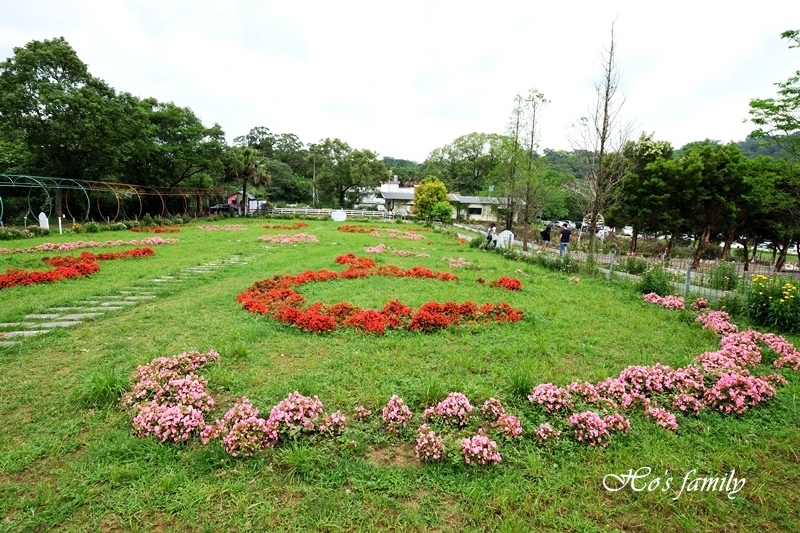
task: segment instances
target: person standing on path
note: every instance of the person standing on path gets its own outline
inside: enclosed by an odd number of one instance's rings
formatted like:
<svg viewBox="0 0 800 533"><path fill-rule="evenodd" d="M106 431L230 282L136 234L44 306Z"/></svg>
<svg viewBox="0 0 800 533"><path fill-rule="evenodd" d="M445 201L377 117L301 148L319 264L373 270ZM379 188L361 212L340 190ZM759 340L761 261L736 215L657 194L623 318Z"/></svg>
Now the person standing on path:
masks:
<svg viewBox="0 0 800 533"><path fill-rule="evenodd" d="M492 245L496 246L495 238L496 238L496 223L491 223L489 228L487 232L487 241L484 249L489 249Z"/></svg>
<svg viewBox="0 0 800 533"><path fill-rule="evenodd" d="M548 225L546 225L545 229L539 233L543 241L543 244L540 249L543 253L546 251L549 245L551 238L551 227Z"/></svg>
<svg viewBox="0 0 800 533"><path fill-rule="evenodd" d="M559 254L562 258L564 254L567 253L571 235L571 231L566 223L564 223L562 228L560 231L560 243Z"/></svg>

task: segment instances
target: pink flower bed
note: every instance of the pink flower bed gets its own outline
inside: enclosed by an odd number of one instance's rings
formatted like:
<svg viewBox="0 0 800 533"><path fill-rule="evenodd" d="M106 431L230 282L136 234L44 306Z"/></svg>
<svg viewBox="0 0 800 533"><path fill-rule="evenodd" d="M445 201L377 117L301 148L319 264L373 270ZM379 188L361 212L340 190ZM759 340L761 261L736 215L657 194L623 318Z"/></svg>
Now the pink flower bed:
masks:
<svg viewBox="0 0 800 533"><path fill-rule="evenodd" d="M291 235L287 234L266 235L258 237L258 242L267 242L275 244L289 244L312 243L319 243L318 238L314 235L301 233Z"/></svg>
<svg viewBox="0 0 800 533"><path fill-rule="evenodd" d="M34 247L24 248L0 248L0 253L11 254L25 253L58 252L72 251L77 249L107 247L134 246L154 246L166 244L176 244L180 239L172 238L165 239L160 237L152 237L143 239L134 239L126 241L122 240L108 240L103 242L91 241L77 241L57 244L51 243L43 243Z"/></svg>
<svg viewBox="0 0 800 533"><path fill-rule="evenodd" d="M684 300L683 298L671 295L664 297L662 297L655 293L650 293L643 296L644 301L667 308L671 310L685 310Z"/></svg>

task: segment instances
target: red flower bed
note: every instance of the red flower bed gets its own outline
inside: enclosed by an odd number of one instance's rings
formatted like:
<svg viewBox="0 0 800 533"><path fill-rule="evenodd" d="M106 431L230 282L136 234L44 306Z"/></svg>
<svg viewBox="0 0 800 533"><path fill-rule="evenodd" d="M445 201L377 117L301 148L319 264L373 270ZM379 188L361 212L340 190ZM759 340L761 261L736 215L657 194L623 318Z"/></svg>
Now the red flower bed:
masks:
<svg viewBox="0 0 800 533"><path fill-rule="evenodd" d="M301 229L309 226L309 224L304 222L300 222L290 225L284 225L276 224L272 225L268 224L262 226L263 228L268 229L273 229L292 230Z"/></svg>
<svg viewBox="0 0 800 533"><path fill-rule="evenodd" d="M237 296L237 301L246 309L254 313L266 315L286 324L293 325L303 330L317 332L331 331L340 326L353 328L365 332L384 333L386 329L403 328L414 331L430 332L451 326L493 321L501 322L522 320L524 312L503 302L498 304L487 303L480 307L472 302L459 303L455 302L427 302L417 310L397 300L390 301L381 309L362 309L347 302L340 302L330 306L319 302L306 307L306 299L292 288L306 283L374 276L397 277L408 277L454 281L460 278L448 272L439 272L417 266L405 270L392 265L376 266L374 260L349 253L335 257L335 263L346 265L346 269L339 273L326 270L313 271L309 270L296 275L276 275L271 279L262 280Z"/></svg>
<svg viewBox="0 0 800 533"><path fill-rule="evenodd" d="M45 257L41 260L54 268L47 271L26 271L22 269L8 269L0 278L0 289L21 285L29 285L54 282L64 279L91 275L101 270L96 261L120 259L130 257L137 257L152 256L155 252L150 247L144 247L123 252L113 253L94 254L90 252L83 252L78 256Z"/></svg>
<svg viewBox="0 0 800 533"><path fill-rule="evenodd" d="M374 226L369 228L362 226L344 225L337 227L338 232L339 231L351 233L368 233L375 230Z"/></svg>

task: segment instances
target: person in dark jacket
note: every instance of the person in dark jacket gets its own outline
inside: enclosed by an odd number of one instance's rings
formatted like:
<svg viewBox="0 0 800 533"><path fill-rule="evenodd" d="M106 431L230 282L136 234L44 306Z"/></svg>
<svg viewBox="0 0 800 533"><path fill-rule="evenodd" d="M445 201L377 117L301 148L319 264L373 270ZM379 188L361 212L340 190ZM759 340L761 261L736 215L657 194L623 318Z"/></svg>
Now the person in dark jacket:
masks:
<svg viewBox="0 0 800 533"><path fill-rule="evenodd" d="M540 249L542 252L546 251L549 245L551 238L551 227L548 225L546 225L545 229L542 231L540 233L543 243Z"/></svg>
<svg viewBox="0 0 800 533"><path fill-rule="evenodd" d="M568 252L568 248L570 240L571 235L571 231L566 223L564 223L562 228L560 231L560 242L559 255L563 257L564 253Z"/></svg>

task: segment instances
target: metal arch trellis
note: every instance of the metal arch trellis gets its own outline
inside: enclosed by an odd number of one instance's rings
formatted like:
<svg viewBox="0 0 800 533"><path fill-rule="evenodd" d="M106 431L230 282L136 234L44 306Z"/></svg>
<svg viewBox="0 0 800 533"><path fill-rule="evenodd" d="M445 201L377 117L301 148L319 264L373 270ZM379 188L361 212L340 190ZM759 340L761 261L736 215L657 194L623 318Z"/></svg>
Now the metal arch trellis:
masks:
<svg viewBox="0 0 800 533"><path fill-rule="evenodd" d="M29 189L27 197L27 209L25 213L26 219L29 213L35 219L37 216L31 205L31 195L34 189L41 189L49 196L48 188L71 190L79 190L84 194L87 204L87 218L89 213L90 201L86 188L79 182L73 179L24 175L0 174L0 188L7 186L18 188L25 188ZM50 214L52 211L52 203L49 207ZM4 213L0 212L0 221Z"/></svg>
<svg viewBox="0 0 800 533"><path fill-rule="evenodd" d="M49 189L59 189L65 191L64 207L67 214L75 221L75 217L70 208L70 191L80 191L86 201L85 212L82 222L88 221L91 217L92 209L92 199L89 193L111 193L117 205L113 221L117 220L121 213L126 216L124 199L135 197L139 212L134 215L137 220L142 218L144 210L143 196L158 198L157 202L160 206L160 215L165 217L168 212L166 197L179 196L184 216L189 214L189 198L193 197L197 199L197 209L200 214L204 213L203 204L205 200L227 196L224 189L218 186L203 188L161 188L145 185L138 185L107 181L94 181L65 178L4 174L0 174L0 189L7 187L32 189L28 192L26 218L30 212L36 219L36 214L31 204L33 200L32 195L33 189L42 189L49 197ZM106 218L101 209L99 196L96 200L96 211L102 220L111 222L112 218ZM4 213L2 203L0 203L0 222ZM52 211L52 201L49 209Z"/></svg>

